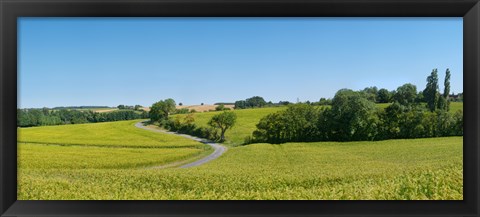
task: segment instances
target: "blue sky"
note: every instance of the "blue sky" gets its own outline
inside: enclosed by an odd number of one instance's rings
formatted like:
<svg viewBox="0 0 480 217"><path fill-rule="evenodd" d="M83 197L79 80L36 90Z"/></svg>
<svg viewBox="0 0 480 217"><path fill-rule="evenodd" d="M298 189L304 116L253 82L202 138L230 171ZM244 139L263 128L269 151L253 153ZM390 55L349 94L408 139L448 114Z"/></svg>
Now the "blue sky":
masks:
<svg viewBox="0 0 480 217"><path fill-rule="evenodd" d="M443 81L446 68L451 70L451 92L463 92L463 18L19 18L19 25L19 106L23 108L89 105L116 106L120 104L149 106L160 99L173 98L177 103L190 104L230 102L258 95L274 102L282 100L318 101L322 97L333 97L336 91L342 88L358 90L370 86L392 90L406 83L414 83L419 91L425 88L426 78L434 68L438 68L440 88L443 92Z"/></svg>

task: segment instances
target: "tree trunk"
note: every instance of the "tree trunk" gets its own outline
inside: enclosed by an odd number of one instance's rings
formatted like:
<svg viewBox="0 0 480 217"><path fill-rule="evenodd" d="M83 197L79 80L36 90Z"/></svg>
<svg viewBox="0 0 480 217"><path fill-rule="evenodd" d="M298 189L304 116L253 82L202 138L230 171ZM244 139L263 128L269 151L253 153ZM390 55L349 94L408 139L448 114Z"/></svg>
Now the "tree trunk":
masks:
<svg viewBox="0 0 480 217"><path fill-rule="evenodd" d="M221 142L225 141L225 136L224 135L226 130L222 129L221 132L221 136L220 140Z"/></svg>

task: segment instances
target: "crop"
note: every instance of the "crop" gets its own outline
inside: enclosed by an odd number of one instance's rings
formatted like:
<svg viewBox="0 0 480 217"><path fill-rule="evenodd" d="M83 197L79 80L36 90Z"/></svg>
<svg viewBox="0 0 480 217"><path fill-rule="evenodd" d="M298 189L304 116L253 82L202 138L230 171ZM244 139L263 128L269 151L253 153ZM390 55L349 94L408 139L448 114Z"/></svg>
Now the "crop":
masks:
<svg viewBox="0 0 480 217"><path fill-rule="evenodd" d="M122 169L155 166L163 165L172 162L201 157L211 152L202 149L194 148L126 148L120 147L116 148L110 147L67 146L21 143L19 143L18 156L19 168L24 169Z"/></svg>
<svg viewBox="0 0 480 217"><path fill-rule="evenodd" d="M66 145L89 146L116 147L159 148L159 147L168 148L188 147L195 148L203 148L205 145L195 141L174 135L150 132L136 127L133 125L141 120L131 120L129 121L107 122L103 123L67 125L24 128L19 128L17 142L28 143L51 144Z"/></svg>
<svg viewBox="0 0 480 217"><path fill-rule="evenodd" d="M92 199L137 200L234 199L275 200L279 199L320 200L338 199L343 200L451 200L463 200L463 137L446 137L439 138L376 141L372 142L343 142L286 143L281 145L263 144L254 144L246 146L232 147L220 158L203 165L186 169L177 168L156 169L140 164L136 167L135 162L148 162L155 154L142 153L136 156L142 159L133 158L132 163L112 158L122 166L111 168L118 163L103 162L87 168L74 163L57 166L51 166L63 160L55 158L59 150L54 148L42 151L42 157L31 158L39 151L31 147L41 149L49 146L20 147L20 157L18 179L18 200L88 200ZM99 156L88 158L87 155L81 159L87 163L98 161ZM123 158L122 153L113 155ZM74 148L66 145L65 149ZM71 154L79 152L72 150Z"/></svg>

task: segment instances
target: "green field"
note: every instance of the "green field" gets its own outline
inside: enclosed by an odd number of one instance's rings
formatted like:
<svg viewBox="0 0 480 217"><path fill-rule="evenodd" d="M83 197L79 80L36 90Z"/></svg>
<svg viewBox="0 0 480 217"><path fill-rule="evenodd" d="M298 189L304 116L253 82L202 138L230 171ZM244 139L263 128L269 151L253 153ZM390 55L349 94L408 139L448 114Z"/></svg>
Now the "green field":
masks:
<svg viewBox="0 0 480 217"><path fill-rule="evenodd" d="M256 200L295 199L386 200L463 200L463 137L452 137L366 142L327 142L271 144L253 144L246 146L236 146L255 129L255 125L263 116L287 107L236 110L238 117L236 126L227 134L229 150L220 157L201 166L184 169L175 166L204 157L213 151L208 146L179 136L148 131L133 126L141 120L71 125L18 128L18 200L165 200L204 199L252 199ZM216 112L195 113L196 124L205 125ZM462 108L461 104L452 104L452 112Z"/></svg>
<svg viewBox="0 0 480 217"><path fill-rule="evenodd" d="M124 121L101 123L23 128L18 129L18 150L19 168L24 169L60 169L64 168L75 169L126 168L134 168L163 165L177 161L197 159L209 154L213 151L210 147L198 142L174 135L153 133L133 126L141 120Z"/></svg>
<svg viewBox="0 0 480 217"><path fill-rule="evenodd" d="M147 200L180 199L332 199L385 199L394 200L398 199L441 200L452 199L463 200L463 180L462 149L463 137L450 137L409 140L391 140L375 142L350 142L346 143L328 142L304 143L288 143L280 145L260 144L236 147L232 147L220 158L198 167L183 169L178 168L158 169L146 168L144 164L133 161L116 160L100 153L91 157L77 157L72 159L82 158L83 164L63 162L80 153L75 150L63 151L52 147L39 145L19 146L18 200L76 200L99 199ZM148 161L150 154L140 158ZM118 156L128 158L119 151ZM51 166L59 162L62 166ZM30 157L39 153L38 157Z"/></svg>
<svg viewBox="0 0 480 217"><path fill-rule="evenodd" d="M157 148L160 147L169 148L167 147L176 148L182 147L189 148L201 148L206 146L202 144L185 138L172 135L153 133L136 127L133 125L141 120L131 120L129 121L107 122L103 123L67 125L53 126L22 128L18 130L18 141L22 143L56 144L61 145L94 146L117 147Z"/></svg>

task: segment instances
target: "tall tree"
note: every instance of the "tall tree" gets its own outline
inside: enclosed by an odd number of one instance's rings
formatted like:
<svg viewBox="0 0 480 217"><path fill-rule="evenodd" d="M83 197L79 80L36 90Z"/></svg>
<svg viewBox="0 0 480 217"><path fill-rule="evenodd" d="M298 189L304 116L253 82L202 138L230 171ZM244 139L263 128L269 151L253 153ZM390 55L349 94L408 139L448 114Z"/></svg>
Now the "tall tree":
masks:
<svg viewBox="0 0 480 217"><path fill-rule="evenodd" d="M437 69L433 69L430 76L427 77L427 84L425 89L423 92L425 100L430 111L434 111L437 107L438 99L439 95L438 90L439 89L438 84L438 74Z"/></svg>
<svg viewBox="0 0 480 217"><path fill-rule="evenodd" d="M449 102L448 97L450 94L450 69L447 68L447 70L445 73L445 79L443 83L444 87L443 92L443 96L440 97L439 100L438 104L440 109L448 111L449 109L450 111L450 100Z"/></svg>
<svg viewBox="0 0 480 217"><path fill-rule="evenodd" d="M446 74L444 82L444 91L443 96L448 100L450 89L450 80L451 74L449 69L447 67L446 72Z"/></svg>

